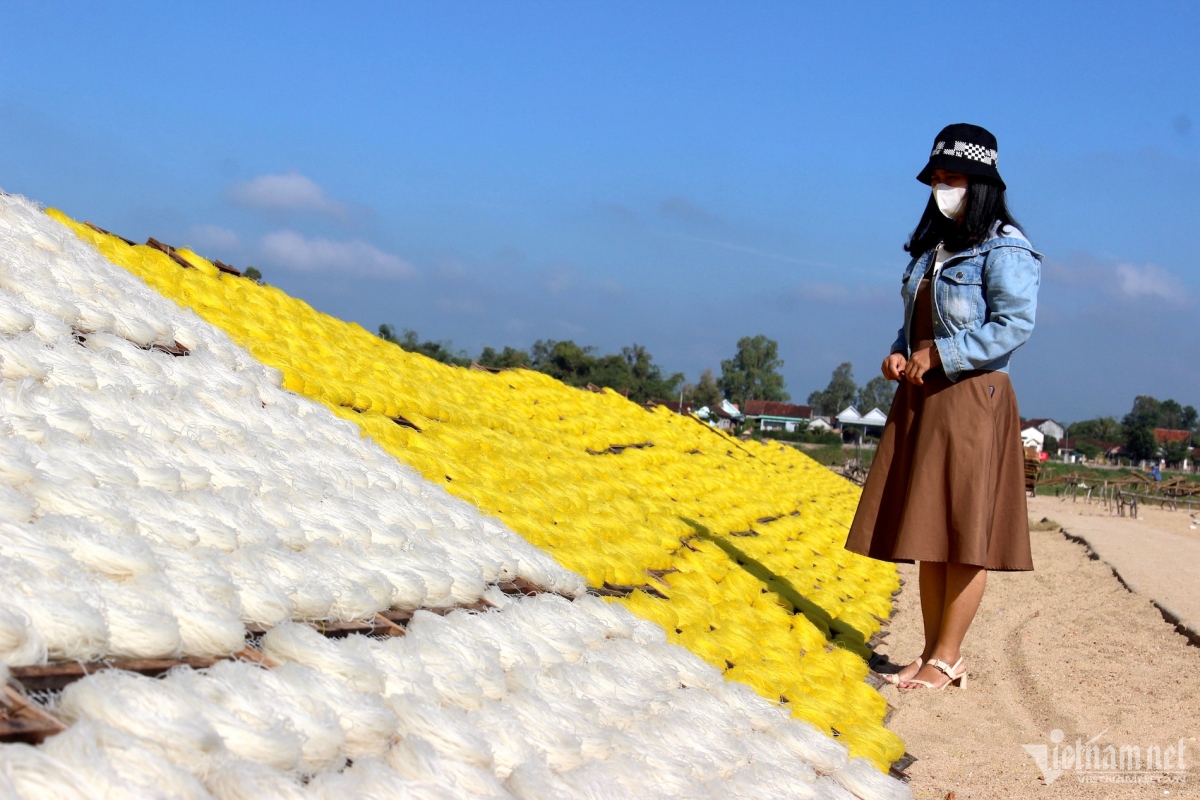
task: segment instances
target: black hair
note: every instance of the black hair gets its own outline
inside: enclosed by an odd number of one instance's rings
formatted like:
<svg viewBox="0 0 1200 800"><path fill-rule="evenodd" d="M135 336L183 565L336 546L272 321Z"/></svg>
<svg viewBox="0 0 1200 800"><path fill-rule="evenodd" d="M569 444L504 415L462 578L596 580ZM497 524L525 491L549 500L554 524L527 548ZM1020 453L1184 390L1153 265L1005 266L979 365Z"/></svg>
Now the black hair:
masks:
<svg viewBox="0 0 1200 800"><path fill-rule="evenodd" d="M967 204L965 213L960 221L946 218L939 209L932 192L920 220L903 249L914 257L919 256L943 243L950 252L960 252L981 244L990 237L993 228L998 221L1002 229L1006 225L1021 229L1007 207L1005 188L996 182L974 176L968 176Z"/></svg>

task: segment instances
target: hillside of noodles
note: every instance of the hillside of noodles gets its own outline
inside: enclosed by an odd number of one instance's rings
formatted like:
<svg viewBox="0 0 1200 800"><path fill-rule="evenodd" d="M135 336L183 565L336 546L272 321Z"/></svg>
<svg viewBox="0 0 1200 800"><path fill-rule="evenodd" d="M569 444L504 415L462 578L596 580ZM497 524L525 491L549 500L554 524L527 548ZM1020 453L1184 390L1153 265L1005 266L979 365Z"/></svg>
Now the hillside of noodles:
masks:
<svg viewBox="0 0 1200 800"><path fill-rule="evenodd" d="M772 701L785 701L793 714L841 740L882 769L903 755L903 744L881 724L887 703L865 680L868 641L889 614L898 579L894 567L849 554L842 546L858 497L858 489L788 446L745 443L660 407L651 413L611 391L582 391L530 370L481 371L448 366L403 350L354 324L328 317L278 289L235 276L187 249L171 253L127 242L49 211L114 263L130 269L153 287L225 331L263 363L281 370L285 387L321 403L427 478L499 519L597 588L614 592L633 613L661 624L670 638Z"/></svg>
<svg viewBox="0 0 1200 800"><path fill-rule="evenodd" d="M839 546L855 499L853 488L792 452L736 442L689 419L644 410L611 393L580 392L523 369L495 374L441 367L190 254L134 246L0 193L0 668L8 684L0 712L0 798L511 798L706 797L907 798L909 790L884 772L904 748L880 723L886 704L866 682L865 644L889 611L896 574L846 555Z"/></svg>

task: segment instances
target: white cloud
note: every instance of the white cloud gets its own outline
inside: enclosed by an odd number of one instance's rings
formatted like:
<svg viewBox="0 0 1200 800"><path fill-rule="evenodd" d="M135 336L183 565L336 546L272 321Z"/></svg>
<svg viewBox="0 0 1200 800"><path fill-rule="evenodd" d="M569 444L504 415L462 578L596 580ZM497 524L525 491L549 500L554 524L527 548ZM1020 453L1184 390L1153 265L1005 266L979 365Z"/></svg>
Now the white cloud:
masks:
<svg viewBox="0 0 1200 800"><path fill-rule="evenodd" d="M222 250L229 250L236 249L240 244L240 239L234 231L213 224L197 224L190 227L189 235L192 240L200 247Z"/></svg>
<svg viewBox="0 0 1200 800"><path fill-rule="evenodd" d="M283 174L258 176L248 181L234 183L226 189L225 196L230 202L249 208L265 211L307 211L338 216L342 216L347 212L344 205L328 197L319 185L307 177L295 171L290 171Z"/></svg>
<svg viewBox="0 0 1200 800"><path fill-rule="evenodd" d="M1193 291L1181 275L1158 264L1111 260L1080 252L1064 262L1048 261L1044 270L1046 303L1039 302L1039 306L1058 306L1063 309L1089 308L1095 313L1106 315L1117 313L1144 312L1146 308L1159 307L1175 309L1187 308L1193 305Z"/></svg>
<svg viewBox="0 0 1200 800"><path fill-rule="evenodd" d="M1129 263L1119 263L1115 269L1118 287L1121 293L1132 298L1145 297L1162 299L1173 303L1186 301L1187 290L1179 276L1155 264L1147 264L1140 266Z"/></svg>
<svg viewBox="0 0 1200 800"><path fill-rule="evenodd" d="M262 238L261 247L263 258L274 265L303 272L330 272L389 278L413 278L417 273L413 266L399 257L385 252L362 240L335 241L319 238L307 239L292 230L272 232Z"/></svg>

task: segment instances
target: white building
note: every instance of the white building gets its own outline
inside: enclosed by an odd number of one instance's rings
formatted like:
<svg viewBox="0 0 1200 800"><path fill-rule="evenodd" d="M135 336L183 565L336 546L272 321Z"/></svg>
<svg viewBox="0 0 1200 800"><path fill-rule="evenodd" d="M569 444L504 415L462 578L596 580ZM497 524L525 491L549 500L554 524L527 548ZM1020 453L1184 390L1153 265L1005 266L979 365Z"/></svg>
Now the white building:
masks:
<svg viewBox="0 0 1200 800"><path fill-rule="evenodd" d="M1065 432L1064 427L1052 419L1044 418L1039 418L1035 419L1031 419L1025 422L1026 427L1031 427L1037 429L1045 436L1049 436L1061 441L1065 438Z"/></svg>
<svg viewBox="0 0 1200 800"><path fill-rule="evenodd" d="M842 425L855 425L862 424L863 417L857 410L854 405L850 405L839 413L835 419Z"/></svg>
<svg viewBox="0 0 1200 800"><path fill-rule="evenodd" d="M1027 448L1033 447L1040 451L1042 450L1045 440L1045 434L1039 428L1032 426L1027 426L1021 431L1022 445Z"/></svg>
<svg viewBox="0 0 1200 800"><path fill-rule="evenodd" d="M878 428L883 428L887 420L887 415L877 408L874 408L862 417L862 424L867 427Z"/></svg>

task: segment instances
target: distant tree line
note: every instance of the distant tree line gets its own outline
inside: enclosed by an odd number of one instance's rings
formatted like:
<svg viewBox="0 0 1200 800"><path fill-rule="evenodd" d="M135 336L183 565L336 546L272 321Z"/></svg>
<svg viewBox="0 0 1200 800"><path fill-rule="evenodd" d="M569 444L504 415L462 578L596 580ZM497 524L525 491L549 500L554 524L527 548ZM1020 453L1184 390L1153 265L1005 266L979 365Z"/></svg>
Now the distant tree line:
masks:
<svg viewBox="0 0 1200 800"><path fill-rule="evenodd" d="M398 331L389 324L379 325L378 336L410 352L418 353L446 364L466 367L474 363L491 368L525 368L540 371L579 389L590 385L611 388L627 395L633 402L682 401L693 408L712 407L727 399L741 409L747 400L787 402L791 399L780 371L784 365L777 342L762 334L738 339L733 357L720 361L720 376L706 368L695 383L686 382L683 373L666 373L645 347L636 343L621 349L619 353L602 354L594 347L580 345L571 340L538 340L527 350L506 346L499 350L487 345L474 358L448 341L423 340L411 328ZM855 383L851 363L845 362L834 369L827 388L810 393L807 401L817 415L834 416L853 403L863 414L875 407L888 412L896 386L878 375L860 387Z"/></svg>
<svg viewBox="0 0 1200 800"><path fill-rule="evenodd" d="M591 385L611 388L625 394L632 400L639 403L677 397L684 380L682 372L666 375L645 347L636 343L615 354L599 354L595 347L577 345L574 341L537 340L528 351L505 346L499 351L491 347L484 347L476 358L471 358L465 350L457 349L448 341L422 340L415 331L405 328L399 335L391 326L386 324L379 327L379 336L410 352L421 354L443 363L465 367L474 363L491 368L527 368L547 374L569 385L581 388Z"/></svg>
<svg viewBox="0 0 1200 800"><path fill-rule="evenodd" d="M829 383L824 390L816 390L809 395L807 401L817 415L834 416L853 404L860 413L865 414L875 407L888 414L896 389L896 384L885 379L879 374L860 387L854 380L851 362L844 362L834 369Z"/></svg>
<svg viewBox="0 0 1200 800"><path fill-rule="evenodd" d="M718 378L711 369L703 370L697 383L686 383L684 373L665 373L646 347L635 343L621 349L619 353L602 354L594 347L580 345L570 340L538 340L527 350L507 346L500 350L487 346L474 358L448 341L424 340L412 329L397 330L389 324L379 325L378 336L410 352L419 353L442 363L465 367L474 363L491 368L527 368L545 373L569 385L582 388L591 385L610 388L625 394L634 402L682 400L693 407L714 406L726 398L740 407L748 399L786 401L790 399L780 371L785 362L778 357L778 343L762 334L738 340L734 357L721 361L721 374Z"/></svg>
<svg viewBox="0 0 1200 800"><path fill-rule="evenodd" d="M1170 464L1180 463L1187 457L1191 448L1200 444L1200 416L1193 405L1183 405L1172 399L1160 400L1148 395L1140 395L1135 398L1131 410L1118 422L1112 415L1073 423L1068 428L1069 437L1075 441L1075 449L1088 458L1095 458L1101 453L1103 445L1115 442L1123 443L1127 451L1134 460L1149 460L1161 456ZM1156 428L1186 431L1190 434L1188 439L1160 444L1153 432Z"/></svg>

